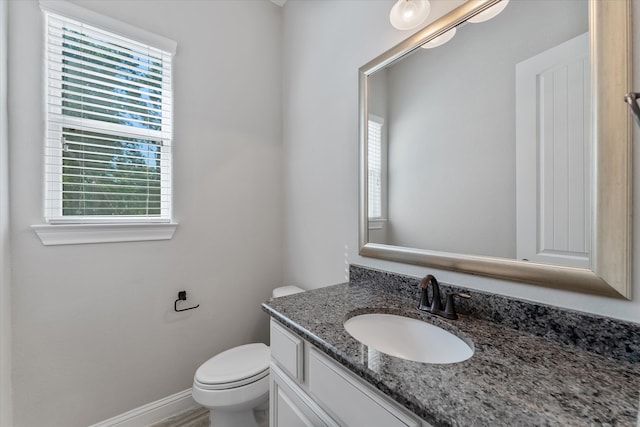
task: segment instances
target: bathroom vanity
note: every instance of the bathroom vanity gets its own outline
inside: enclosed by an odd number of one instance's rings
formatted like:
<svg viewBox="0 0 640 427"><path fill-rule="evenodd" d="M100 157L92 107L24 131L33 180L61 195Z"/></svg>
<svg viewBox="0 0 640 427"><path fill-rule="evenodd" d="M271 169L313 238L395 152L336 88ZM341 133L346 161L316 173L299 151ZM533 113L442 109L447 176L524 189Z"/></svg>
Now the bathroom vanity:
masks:
<svg viewBox="0 0 640 427"><path fill-rule="evenodd" d="M268 301L262 306L271 316L271 426L319 425L336 426L503 426L527 425L568 426L601 425L636 426L640 393L640 325L633 324L467 290L472 298L459 304L460 318L452 322L417 310L420 279L352 266L350 282ZM400 359L367 347L349 335L343 325L346 319L365 313L389 313L423 320L456 335L472 346L474 353L469 360L453 364L429 364ZM464 291L456 287L442 285L444 293Z"/></svg>

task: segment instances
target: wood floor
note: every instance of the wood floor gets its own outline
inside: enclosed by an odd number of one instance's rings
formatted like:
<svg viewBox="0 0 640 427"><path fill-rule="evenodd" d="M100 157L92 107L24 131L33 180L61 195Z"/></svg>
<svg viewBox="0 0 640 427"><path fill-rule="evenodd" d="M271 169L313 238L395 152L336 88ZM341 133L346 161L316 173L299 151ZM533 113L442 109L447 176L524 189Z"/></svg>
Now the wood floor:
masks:
<svg viewBox="0 0 640 427"><path fill-rule="evenodd" d="M149 427L209 427L209 411L205 408L199 407L166 419Z"/></svg>
<svg viewBox="0 0 640 427"><path fill-rule="evenodd" d="M154 424L149 427L210 427L209 411L205 408L199 407L185 412L169 418L158 423ZM255 411L256 419L258 423L261 427L268 427L268 409L264 408L264 409Z"/></svg>

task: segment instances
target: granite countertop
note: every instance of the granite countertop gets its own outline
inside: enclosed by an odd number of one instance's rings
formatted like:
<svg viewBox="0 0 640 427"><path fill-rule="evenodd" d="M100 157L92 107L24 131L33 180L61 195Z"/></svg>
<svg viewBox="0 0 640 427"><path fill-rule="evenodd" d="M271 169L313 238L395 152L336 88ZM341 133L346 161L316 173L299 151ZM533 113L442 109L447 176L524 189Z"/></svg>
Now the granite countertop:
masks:
<svg viewBox="0 0 640 427"><path fill-rule="evenodd" d="M636 426L640 393L640 363L636 360L622 360L605 356L470 315L461 315L458 320L450 321L416 310L416 301L401 295L395 295L381 288L352 283L346 283L270 300L262 306L271 316L388 396L434 426ZM370 358L368 348L350 336L342 325L348 317L369 312L398 314L427 321L450 331L474 346L475 353L469 360L455 364L437 365L408 361L377 352L375 357Z"/></svg>

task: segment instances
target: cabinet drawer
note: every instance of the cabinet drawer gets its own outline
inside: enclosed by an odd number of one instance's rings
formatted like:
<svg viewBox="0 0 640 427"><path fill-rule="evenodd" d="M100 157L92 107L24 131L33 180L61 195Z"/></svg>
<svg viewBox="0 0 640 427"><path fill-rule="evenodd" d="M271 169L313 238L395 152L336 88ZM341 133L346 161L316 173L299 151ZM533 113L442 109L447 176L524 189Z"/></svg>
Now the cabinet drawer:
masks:
<svg viewBox="0 0 640 427"><path fill-rule="evenodd" d="M363 426L372 427L419 427L419 423L385 400L366 388L349 373L312 347L309 352L308 383L309 391L325 409L339 419L344 426L355 427Z"/></svg>
<svg viewBox="0 0 640 427"><path fill-rule="evenodd" d="M290 376L300 382L303 382L303 340L288 331L282 326L278 324L275 320L271 319L270 326L271 353L272 359L276 361L281 368Z"/></svg>

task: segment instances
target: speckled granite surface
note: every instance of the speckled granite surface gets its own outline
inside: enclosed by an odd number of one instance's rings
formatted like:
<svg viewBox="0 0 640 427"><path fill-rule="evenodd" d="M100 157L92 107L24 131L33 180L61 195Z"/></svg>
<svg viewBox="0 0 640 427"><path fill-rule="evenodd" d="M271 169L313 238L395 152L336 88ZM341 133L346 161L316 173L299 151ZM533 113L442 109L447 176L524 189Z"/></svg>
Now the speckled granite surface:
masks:
<svg viewBox="0 0 640 427"><path fill-rule="evenodd" d="M463 315L457 321L448 321L417 310L411 282L408 290L393 283L377 283L375 278L366 279L352 272L351 282L270 300L262 306L270 315L396 401L435 426L636 426L640 393L640 365L631 351L616 352L615 357L604 356L605 350L587 351L579 346L563 344L562 327L548 337L536 333L536 324L528 331L518 323L520 330L489 320L486 312L478 317ZM350 336L343 328L344 319L366 312L392 313L425 320L452 332L474 346L475 354L470 360L450 365L431 365L403 360L370 350ZM567 340L585 343L607 341L603 338L584 338L591 332L584 330L579 333L584 336ZM562 317L555 313L552 317L561 326ZM540 319L537 329L545 329ZM478 295L473 295L476 300L483 299ZM577 313L568 312L569 317Z"/></svg>
<svg viewBox="0 0 640 427"><path fill-rule="evenodd" d="M468 300L456 300L457 312L464 313L518 330L554 340L561 343L576 346L585 350L616 359L640 362L640 325L605 317L528 302L450 285L440 282L440 287L444 296L450 292L465 292L473 297ZM350 282L371 285L390 293L418 301L420 293L418 286L422 279L354 265L350 265Z"/></svg>

